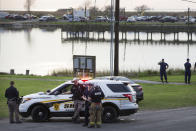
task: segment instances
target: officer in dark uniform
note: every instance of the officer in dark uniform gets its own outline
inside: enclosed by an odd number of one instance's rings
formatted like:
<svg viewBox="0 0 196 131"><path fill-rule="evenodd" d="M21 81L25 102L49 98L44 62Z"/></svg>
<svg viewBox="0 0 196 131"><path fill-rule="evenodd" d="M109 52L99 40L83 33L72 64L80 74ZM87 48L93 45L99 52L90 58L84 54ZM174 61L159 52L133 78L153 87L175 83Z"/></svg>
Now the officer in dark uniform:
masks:
<svg viewBox="0 0 196 131"><path fill-rule="evenodd" d="M89 112L89 108L91 103L90 98L89 96L92 90L93 84L89 83L88 85L87 83L87 87L84 91L83 99L85 102L85 114L84 112L85 118L85 124L84 122L83 126L88 126L89 120L89 116L90 116Z"/></svg>
<svg viewBox="0 0 196 131"><path fill-rule="evenodd" d="M82 107L82 106L84 102L82 97L83 95L84 88L80 86L78 82L80 80L76 78L74 78L72 82L74 83L74 84L71 89L71 93L73 94L72 100L73 98L74 104L74 114L72 118L72 121L75 123L80 123L80 114Z"/></svg>
<svg viewBox="0 0 196 131"><path fill-rule="evenodd" d="M162 61L157 64L160 65L160 78L163 84L163 74L166 82L167 83L168 83L167 78L166 68L167 70L169 66L168 64L164 62L164 59L162 59Z"/></svg>
<svg viewBox="0 0 196 131"><path fill-rule="evenodd" d="M11 81L10 83L10 87L6 89L5 94L6 99L7 97L7 102L9 110L9 119L10 123L21 123L21 121L19 119L19 108L18 110L19 106L19 102L18 104L19 97L19 93L15 87L14 86L14 81ZM15 120L17 121L14 121L14 113L15 115Z"/></svg>
<svg viewBox="0 0 196 131"><path fill-rule="evenodd" d="M101 101L104 97L104 95L100 87L99 86L95 86L93 91L90 94L91 104L89 114L90 112L90 121L89 128L94 128L96 124L97 128L99 128L101 127L101 121L102 109L102 105Z"/></svg>
<svg viewBox="0 0 196 131"><path fill-rule="evenodd" d="M189 63L189 59L186 60L188 61L184 64L185 70L185 83L188 84L186 83L190 84L191 74L191 64ZM187 78L188 76L188 80L187 82Z"/></svg>

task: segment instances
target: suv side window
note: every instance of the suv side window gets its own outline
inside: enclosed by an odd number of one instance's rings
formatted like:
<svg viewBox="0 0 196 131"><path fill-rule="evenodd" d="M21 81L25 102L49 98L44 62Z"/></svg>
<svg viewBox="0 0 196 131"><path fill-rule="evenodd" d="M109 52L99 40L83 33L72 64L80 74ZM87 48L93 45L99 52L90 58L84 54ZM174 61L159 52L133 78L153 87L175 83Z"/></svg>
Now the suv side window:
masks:
<svg viewBox="0 0 196 131"><path fill-rule="evenodd" d="M107 84L108 87L110 87L108 88L114 92L131 92L129 88L130 87L125 86L127 85L121 84Z"/></svg>
<svg viewBox="0 0 196 131"><path fill-rule="evenodd" d="M67 86L61 89L60 94L71 94L71 89L73 85L67 85Z"/></svg>

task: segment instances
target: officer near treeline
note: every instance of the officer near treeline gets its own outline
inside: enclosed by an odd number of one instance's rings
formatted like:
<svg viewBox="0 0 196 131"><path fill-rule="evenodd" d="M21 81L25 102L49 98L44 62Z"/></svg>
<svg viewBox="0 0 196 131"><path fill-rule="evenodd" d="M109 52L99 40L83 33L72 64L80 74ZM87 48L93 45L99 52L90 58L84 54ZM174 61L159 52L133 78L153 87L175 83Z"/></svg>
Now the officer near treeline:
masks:
<svg viewBox="0 0 196 131"><path fill-rule="evenodd" d="M80 80L76 78L74 78L72 82L74 83L74 84L71 89L71 93L73 94L72 100L73 98L74 104L74 114L72 118L72 121L75 123L80 123L80 114L82 107L82 106L84 102L82 96L83 96L84 88L80 86L78 82Z"/></svg>
<svg viewBox="0 0 196 131"><path fill-rule="evenodd" d="M190 59L187 59L187 61L184 65L185 69L185 82L186 84L190 84L191 76L191 63L189 63ZM188 78L188 79L187 80L187 78Z"/></svg>
<svg viewBox="0 0 196 131"><path fill-rule="evenodd" d="M99 86L95 86L93 90L90 94L91 104L89 112L90 114L90 123L88 127L90 128L94 128L96 124L96 127L99 128L101 127L102 120L101 122L102 108L102 103L101 101L104 97L104 95L100 87Z"/></svg>
<svg viewBox="0 0 196 131"><path fill-rule="evenodd" d="M160 65L160 78L162 82L163 83L164 83L163 79L163 75L165 79L166 84L167 82L168 84L167 77L166 69L170 68L169 67L169 65L163 61L165 60L163 58L162 61L157 64Z"/></svg>
<svg viewBox="0 0 196 131"><path fill-rule="evenodd" d="M9 122L12 123L21 123L21 121L19 119L19 94L18 90L14 87L14 81L11 81L10 83L10 87L6 89L5 94L6 99L7 97L7 102L9 110ZM14 119L14 114L15 116L15 122Z"/></svg>

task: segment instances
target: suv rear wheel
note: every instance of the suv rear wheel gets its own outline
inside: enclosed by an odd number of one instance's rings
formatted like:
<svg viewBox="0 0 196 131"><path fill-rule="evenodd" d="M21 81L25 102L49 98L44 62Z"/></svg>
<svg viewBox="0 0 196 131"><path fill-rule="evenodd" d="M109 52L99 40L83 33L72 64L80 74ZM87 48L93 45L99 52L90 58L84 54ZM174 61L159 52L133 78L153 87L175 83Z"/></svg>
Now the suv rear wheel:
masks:
<svg viewBox="0 0 196 131"><path fill-rule="evenodd" d="M47 109L45 107L38 105L40 106L35 106L32 110L31 115L33 120L37 122L46 121L48 118L48 114L49 114Z"/></svg>
<svg viewBox="0 0 196 131"><path fill-rule="evenodd" d="M103 122L108 123L114 122L117 118L117 112L115 108L111 106L105 106L103 112Z"/></svg>

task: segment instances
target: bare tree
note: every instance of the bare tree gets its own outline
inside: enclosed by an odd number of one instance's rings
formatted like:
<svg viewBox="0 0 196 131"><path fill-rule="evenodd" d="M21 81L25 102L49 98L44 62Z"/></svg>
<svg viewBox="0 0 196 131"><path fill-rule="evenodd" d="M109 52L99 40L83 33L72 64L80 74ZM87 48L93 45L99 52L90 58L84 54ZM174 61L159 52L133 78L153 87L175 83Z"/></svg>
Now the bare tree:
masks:
<svg viewBox="0 0 196 131"><path fill-rule="evenodd" d="M109 16L111 16L111 7L112 6L108 5L104 7L104 12L103 10L104 15Z"/></svg>
<svg viewBox="0 0 196 131"><path fill-rule="evenodd" d="M85 0L84 4L85 8L89 8L90 7L92 3L91 0Z"/></svg>
<svg viewBox="0 0 196 131"><path fill-rule="evenodd" d="M31 15L30 10L31 12L31 8L35 1L36 0L26 0L25 5L24 6L30 15Z"/></svg>
<svg viewBox="0 0 196 131"><path fill-rule="evenodd" d="M101 11L99 10L100 9L94 6L90 6L92 7L89 7L89 10L91 18L95 18L97 15L101 15Z"/></svg>
<svg viewBox="0 0 196 131"><path fill-rule="evenodd" d="M146 5L143 5L135 7L135 10L141 15L143 15L145 11L150 10L150 8Z"/></svg>

